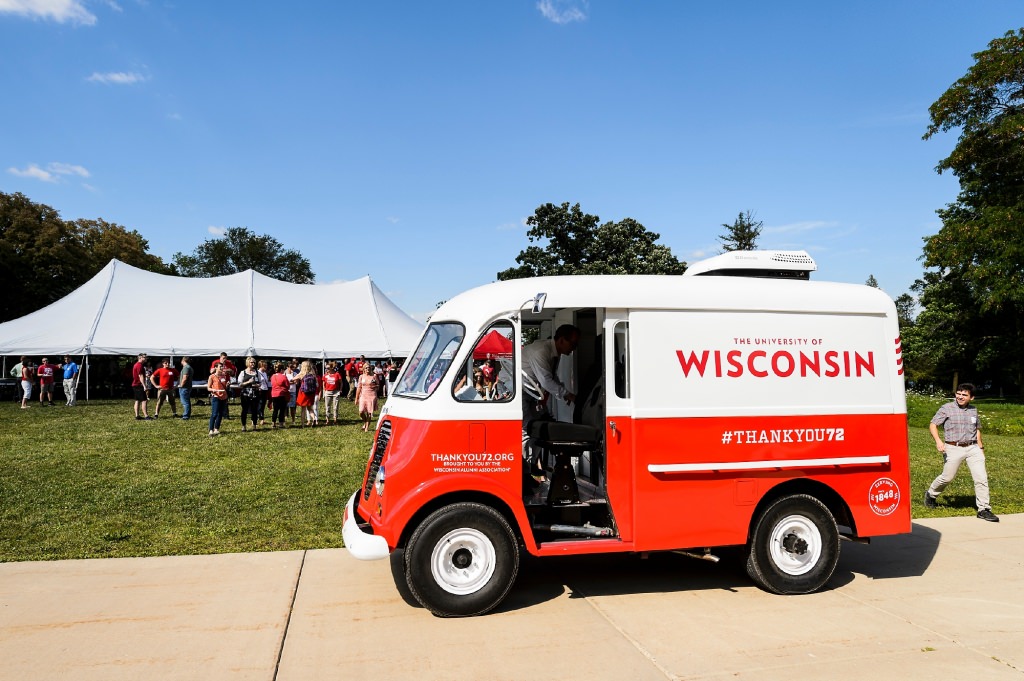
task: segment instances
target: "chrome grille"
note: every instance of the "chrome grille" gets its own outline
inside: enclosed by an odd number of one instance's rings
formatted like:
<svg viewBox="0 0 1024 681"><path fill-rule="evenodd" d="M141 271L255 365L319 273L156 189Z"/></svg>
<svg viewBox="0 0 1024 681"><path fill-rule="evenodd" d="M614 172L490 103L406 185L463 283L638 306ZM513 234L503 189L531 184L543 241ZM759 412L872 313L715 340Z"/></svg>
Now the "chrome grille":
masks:
<svg viewBox="0 0 1024 681"><path fill-rule="evenodd" d="M364 483L364 500L368 500L377 474L379 470L386 449L391 436L391 424L390 420L384 420L378 430L374 447Z"/></svg>

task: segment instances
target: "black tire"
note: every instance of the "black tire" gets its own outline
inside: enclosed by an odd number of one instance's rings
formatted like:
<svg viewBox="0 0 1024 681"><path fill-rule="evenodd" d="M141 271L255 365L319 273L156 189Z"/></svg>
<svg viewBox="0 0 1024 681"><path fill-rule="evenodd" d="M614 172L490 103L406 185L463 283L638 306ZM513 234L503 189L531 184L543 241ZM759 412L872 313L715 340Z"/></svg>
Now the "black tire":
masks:
<svg viewBox="0 0 1024 681"><path fill-rule="evenodd" d="M759 517L754 528L747 558L747 573L756 584L768 592L779 594L807 594L821 589L832 576L839 558L839 532L834 518L828 508L817 499L807 495L792 495L775 500Z"/></svg>
<svg viewBox="0 0 1024 681"><path fill-rule="evenodd" d="M389 555L390 570L397 590L405 603L411 607L420 608L421 606L409 589L406 578L405 571L405 552L404 548L395 548Z"/></svg>
<svg viewBox="0 0 1024 681"><path fill-rule="evenodd" d="M464 502L446 506L430 514L414 531L405 549L405 575L408 587L417 601L437 617L458 617L484 614L498 605L506 597L514 582L519 568L519 550L515 534L506 519L493 508L478 503Z"/></svg>

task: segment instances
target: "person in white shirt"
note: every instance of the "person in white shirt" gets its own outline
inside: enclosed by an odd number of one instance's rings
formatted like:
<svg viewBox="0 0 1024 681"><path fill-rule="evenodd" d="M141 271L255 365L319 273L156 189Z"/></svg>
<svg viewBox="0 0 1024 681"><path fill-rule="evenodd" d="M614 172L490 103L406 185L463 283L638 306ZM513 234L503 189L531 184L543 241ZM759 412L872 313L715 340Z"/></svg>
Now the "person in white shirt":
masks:
<svg viewBox="0 0 1024 681"><path fill-rule="evenodd" d="M523 401L523 422L524 456L530 460L530 473L538 483L543 479L544 473L539 460L540 452L536 446L531 446L527 433L530 423L536 420L552 418L551 400L563 400L568 404L572 404L576 396L557 378L557 366L559 358L563 355L568 356L576 349L580 339L580 329L570 324L566 324L557 328L553 338L535 341L523 349L523 376L524 380Z"/></svg>

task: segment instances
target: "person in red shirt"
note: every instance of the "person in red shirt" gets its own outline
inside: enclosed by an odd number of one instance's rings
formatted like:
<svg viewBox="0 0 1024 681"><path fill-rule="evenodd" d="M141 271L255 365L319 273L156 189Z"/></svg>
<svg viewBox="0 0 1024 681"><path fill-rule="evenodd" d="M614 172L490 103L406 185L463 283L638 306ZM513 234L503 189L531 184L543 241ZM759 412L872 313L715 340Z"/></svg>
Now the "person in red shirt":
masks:
<svg viewBox="0 0 1024 681"><path fill-rule="evenodd" d="M275 372L270 378L270 394L273 406L272 417L272 428L285 428L285 416L287 412L291 394L290 390L291 382L285 372L287 365L283 362L278 362L275 366Z"/></svg>
<svg viewBox="0 0 1024 681"><path fill-rule="evenodd" d="M211 363L210 375L216 375L218 366L222 364L226 367L226 374L229 386L226 399L223 406L223 419L231 419L229 414L228 407L231 395L230 390L231 379L238 375L237 367L233 363L228 357L226 352L221 352L218 358Z"/></svg>
<svg viewBox="0 0 1024 681"><path fill-rule="evenodd" d="M237 368L228 357L226 352L222 352L218 358L211 363L210 372L211 374L215 373L218 366L223 363L227 370L229 379L231 377L237 376Z"/></svg>
<svg viewBox="0 0 1024 681"><path fill-rule="evenodd" d="M498 373L499 369L493 359L489 357L484 363L481 368L482 375L485 391L485 399L494 399Z"/></svg>
<svg viewBox="0 0 1024 681"><path fill-rule="evenodd" d="M343 379L336 361L330 361L322 378L325 401L325 411L328 425L335 425L337 421L338 402L341 395Z"/></svg>
<svg viewBox="0 0 1024 681"><path fill-rule="evenodd" d="M349 358L344 366L349 386L347 398L351 401L355 401L355 394L360 373L360 371L357 366L357 362L356 358Z"/></svg>
<svg viewBox="0 0 1024 681"><path fill-rule="evenodd" d="M211 404L211 414L209 424L209 436L216 436L220 434L219 430L227 408L228 392L230 381L226 364L218 364L215 371L208 377L207 386Z"/></svg>
<svg viewBox="0 0 1024 681"><path fill-rule="evenodd" d="M53 401L54 377L58 366L49 363L47 358L44 357L41 364L37 367L36 374L39 380L39 400L41 406L53 406ZM44 397L48 400L44 404Z"/></svg>
<svg viewBox="0 0 1024 681"><path fill-rule="evenodd" d="M154 417L159 417L160 410L165 401L168 402L174 418L177 418L175 394L175 385L178 375L178 371L173 367L170 358L162 360L162 367L153 372L150 378L151 383L157 388L157 399L158 401Z"/></svg>
<svg viewBox="0 0 1024 681"><path fill-rule="evenodd" d="M27 360L23 359L21 373L22 401L21 408L25 409L29 407L28 402L31 399L33 382L36 374L35 370Z"/></svg>
<svg viewBox="0 0 1024 681"><path fill-rule="evenodd" d="M134 411L136 420L152 420L148 413L148 399L145 375L145 364L147 357L146 353L139 353L138 360L133 366L131 370L131 385L134 397Z"/></svg>

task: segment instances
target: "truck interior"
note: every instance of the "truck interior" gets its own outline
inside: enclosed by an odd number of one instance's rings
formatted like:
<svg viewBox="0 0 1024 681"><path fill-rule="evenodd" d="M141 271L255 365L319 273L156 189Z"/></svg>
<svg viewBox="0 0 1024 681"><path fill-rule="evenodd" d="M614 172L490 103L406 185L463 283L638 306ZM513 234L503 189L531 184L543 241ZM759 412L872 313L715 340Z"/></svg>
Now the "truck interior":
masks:
<svg viewBox="0 0 1024 681"><path fill-rule="evenodd" d="M525 339L549 339L559 324L568 322L580 329L580 341L572 355L562 358L558 366L561 377L575 388L576 397L572 405L557 405L551 418L524 422L524 446L537 449L545 474L536 479L526 467L523 476L523 499L537 543L615 538L618 534L606 487L605 408L606 384L609 376L624 380L623 371L606 371L602 313L594 308L572 309L547 309L523 316L522 329Z"/></svg>

